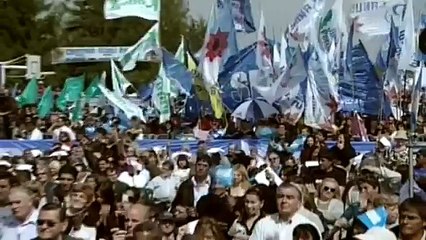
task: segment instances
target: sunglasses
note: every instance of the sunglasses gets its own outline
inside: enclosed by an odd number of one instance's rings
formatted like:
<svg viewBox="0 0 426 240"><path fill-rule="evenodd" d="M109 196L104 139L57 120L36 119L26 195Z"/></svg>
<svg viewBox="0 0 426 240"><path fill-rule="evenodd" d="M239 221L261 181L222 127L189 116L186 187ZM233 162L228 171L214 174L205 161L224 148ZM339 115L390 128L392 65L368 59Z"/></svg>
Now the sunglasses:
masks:
<svg viewBox="0 0 426 240"><path fill-rule="evenodd" d="M44 220L40 219L38 220L37 221L37 225L39 226L43 226L45 224L49 227L54 227L57 223L51 220Z"/></svg>
<svg viewBox="0 0 426 240"><path fill-rule="evenodd" d="M328 191L332 193L333 193L337 190L335 188L331 188L326 186L322 189L325 191Z"/></svg>

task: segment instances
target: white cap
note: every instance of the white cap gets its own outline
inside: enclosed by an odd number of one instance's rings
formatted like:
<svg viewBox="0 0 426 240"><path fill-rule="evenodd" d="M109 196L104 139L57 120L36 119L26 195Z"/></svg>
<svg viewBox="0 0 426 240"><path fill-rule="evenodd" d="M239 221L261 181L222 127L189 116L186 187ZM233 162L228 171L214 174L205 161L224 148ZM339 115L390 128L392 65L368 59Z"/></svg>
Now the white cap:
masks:
<svg viewBox="0 0 426 240"><path fill-rule="evenodd" d="M211 148L207 150L207 153L210 154L216 153L220 153L221 154L226 152L222 149L220 148Z"/></svg>
<svg viewBox="0 0 426 240"><path fill-rule="evenodd" d="M179 152L175 152L171 154L171 159L173 160L177 158L178 156L183 155L189 157L187 158L191 158L192 156L192 154L188 152L182 151L177 151Z"/></svg>
<svg viewBox="0 0 426 240"><path fill-rule="evenodd" d="M68 152L64 151L57 151L53 152L53 153L48 156L50 157L54 157L67 156L69 155Z"/></svg>
<svg viewBox="0 0 426 240"><path fill-rule="evenodd" d="M376 240L380 239L393 240L397 240L397 238L394 233L387 229L383 227L373 227L366 232L367 233L357 235L354 237L355 239L364 240Z"/></svg>
<svg viewBox="0 0 426 240"><path fill-rule="evenodd" d="M38 149L35 149L31 150L31 152L34 158L35 157L39 157L43 155L42 151L41 151Z"/></svg>
<svg viewBox="0 0 426 240"><path fill-rule="evenodd" d="M160 152L166 149L166 147L164 146L156 146L152 147L152 150L156 152L157 154L162 153Z"/></svg>
<svg viewBox="0 0 426 240"><path fill-rule="evenodd" d="M22 171L29 171L31 172L33 167L32 165L26 164L18 164L17 166L16 164L15 170Z"/></svg>
<svg viewBox="0 0 426 240"><path fill-rule="evenodd" d="M9 168L13 165L7 161L3 160L0 160L0 166L5 166Z"/></svg>

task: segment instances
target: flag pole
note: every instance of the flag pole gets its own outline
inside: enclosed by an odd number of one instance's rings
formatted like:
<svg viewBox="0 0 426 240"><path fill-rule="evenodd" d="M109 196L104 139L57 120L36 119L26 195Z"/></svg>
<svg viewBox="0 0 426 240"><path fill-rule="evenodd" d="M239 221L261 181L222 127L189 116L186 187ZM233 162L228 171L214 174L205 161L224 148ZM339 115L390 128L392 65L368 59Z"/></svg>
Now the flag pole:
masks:
<svg viewBox="0 0 426 240"><path fill-rule="evenodd" d="M410 123L409 140L408 144L409 152L409 160L408 164L409 170L408 175L409 193L409 197L412 198L414 197L414 182L415 184L414 175L414 154L413 149L416 145L416 133L417 115L418 111L414 112L412 107L411 106ZM418 84L417 81L421 81L421 79L417 79L415 78L419 77L414 75L414 83L413 87L412 94L416 91L417 91L416 86ZM408 71L405 71L404 78L404 83L406 86ZM420 67L422 67L424 63L420 63ZM405 87L404 85L404 95L405 93ZM412 100L411 104L415 104Z"/></svg>

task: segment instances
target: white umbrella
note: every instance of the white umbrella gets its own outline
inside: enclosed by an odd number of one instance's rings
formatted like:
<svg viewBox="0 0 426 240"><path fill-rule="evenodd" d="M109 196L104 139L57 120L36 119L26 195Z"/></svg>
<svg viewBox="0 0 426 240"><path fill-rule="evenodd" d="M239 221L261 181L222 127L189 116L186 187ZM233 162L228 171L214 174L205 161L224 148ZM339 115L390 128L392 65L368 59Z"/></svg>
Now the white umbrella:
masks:
<svg viewBox="0 0 426 240"><path fill-rule="evenodd" d="M274 114L280 113L279 112L275 107L268 103L262 100L256 100L258 99L254 100L251 100L244 102L237 107L232 114L233 117L249 121L258 121L256 120L267 118Z"/></svg>

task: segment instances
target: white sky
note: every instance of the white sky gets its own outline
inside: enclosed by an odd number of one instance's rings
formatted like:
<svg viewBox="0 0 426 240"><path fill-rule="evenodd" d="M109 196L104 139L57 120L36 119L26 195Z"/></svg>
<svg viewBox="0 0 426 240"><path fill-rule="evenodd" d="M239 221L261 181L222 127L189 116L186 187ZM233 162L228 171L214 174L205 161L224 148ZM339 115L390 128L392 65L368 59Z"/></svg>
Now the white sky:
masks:
<svg viewBox="0 0 426 240"><path fill-rule="evenodd" d="M268 37L272 38L273 31L275 31L275 36L279 37L282 31L286 29L288 25L294 18L304 2L304 0L251 0L253 17L256 25L256 27L259 23L260 9L262 9L264 13ZM189 3L189 7L191 12L194 17L203 17L207 20L213 0L187 0ZM239 47L241 48L255 41L256 37L256 32L248 35L246 34L239 36ZM348 14L352 4L358 2L367 2L372 1L376 2L385 1L400 1L398 0L343 0L344 4L344 8ZM413 0L415 11L421 9L426 9L426 0ZM329 7L333 4L334 0L326 0Z"/></svg>

